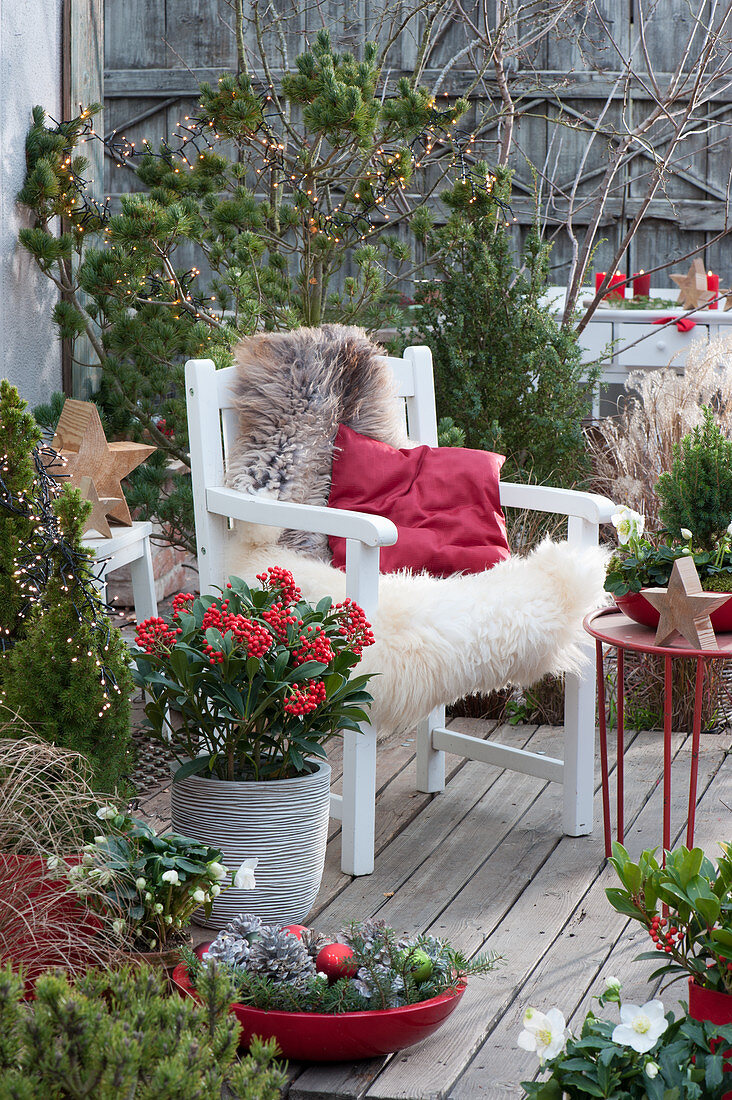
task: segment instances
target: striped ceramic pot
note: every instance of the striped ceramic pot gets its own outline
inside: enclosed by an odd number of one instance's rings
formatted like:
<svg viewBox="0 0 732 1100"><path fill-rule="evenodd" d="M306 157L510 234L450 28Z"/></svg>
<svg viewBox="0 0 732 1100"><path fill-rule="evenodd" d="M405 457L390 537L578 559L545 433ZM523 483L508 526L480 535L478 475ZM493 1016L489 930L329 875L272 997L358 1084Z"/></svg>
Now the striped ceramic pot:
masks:
<svg viewBox="0 0 732 1100"><path fill-rule="evenodd" d="M314 772L286 780L240 782L204 778L194 775L172 783L172 824L175 831L222 850L224 865L235 871L246 858L257 857L255 890L226 889L215 901L209 919L200 910L194 919L208 927L220 929L242 912L257 914L267 923L284 925L302 922L314 904L323 874L330 809L330 765L319 761Z"/></svg>

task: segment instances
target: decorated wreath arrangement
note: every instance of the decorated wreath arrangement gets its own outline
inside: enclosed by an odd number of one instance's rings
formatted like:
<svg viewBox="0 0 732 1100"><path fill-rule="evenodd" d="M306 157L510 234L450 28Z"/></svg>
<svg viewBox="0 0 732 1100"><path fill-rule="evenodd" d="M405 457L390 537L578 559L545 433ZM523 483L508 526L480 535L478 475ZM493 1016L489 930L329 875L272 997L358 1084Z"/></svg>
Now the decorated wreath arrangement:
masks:
<svg viewBox="0 0 732 1100"><path fill-rule="evenodd" d="M222 930L199 959L192 951L183 952L192 985L196 988L207 968L222 968L235 983L237 1003L264 1010L331 1014L393 1008L419 1003L457 989L469 975L490 972L499 960L493 952L469 959L440 939L424 935L401 937L382 921L354 922L331 938L297 924L283 928L263 924L259 917L243 913Z"/></svg>

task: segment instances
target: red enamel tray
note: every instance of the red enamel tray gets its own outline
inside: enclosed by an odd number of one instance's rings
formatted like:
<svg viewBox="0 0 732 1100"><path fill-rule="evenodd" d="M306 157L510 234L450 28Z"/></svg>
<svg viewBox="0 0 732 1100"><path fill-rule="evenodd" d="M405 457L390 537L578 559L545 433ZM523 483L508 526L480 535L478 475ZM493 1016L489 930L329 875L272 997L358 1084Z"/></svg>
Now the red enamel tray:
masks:
<svg viewBox="0 0 732 1100"><path fill-rule="evenodd" d="M467 986L463 980L455 990L416 1004L384 1010L352 1012L333 1015L315 1013L267 1011L233 1003L231 1008L241 1025L241 1046L248 1047L255 1034L264 1039L275 1038L284 1058L299 1061L350 1061L386 1055L418 1043L434 1033L455 1009ZM197 996L189 980L186 966L182 962L173 970L172 981L181 993Z"/></svg>

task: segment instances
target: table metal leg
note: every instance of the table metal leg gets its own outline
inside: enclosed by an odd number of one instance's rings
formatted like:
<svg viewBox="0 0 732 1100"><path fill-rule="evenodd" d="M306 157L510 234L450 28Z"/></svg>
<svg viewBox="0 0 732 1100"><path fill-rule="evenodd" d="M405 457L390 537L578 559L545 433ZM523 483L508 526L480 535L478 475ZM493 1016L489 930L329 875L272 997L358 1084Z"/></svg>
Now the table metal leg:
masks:
<svg viewBox="0 0 732 1100"><path fill-rule="evenodd" d="M667 654L664 658L664 748L663 777L663 863L665 867L665 852L670 849L670 820L671 798L671 737L672 715L672 657Z"/></svg>
<svg viewBox="0 0 732 1100"><path fill-rule="evenodd" d="M607 741L607 730L604 669L604 663L602 641L596 640L596 664L598 691L598 710L601 768L601 777L605 854L606 858L611 855L611 830L609 796L609 783Z"/></svg>
<svg viewBox="0 0 732 1100"><path fill-rule="evenodd" d="M624 844L624 652L623 648L618 648L617 655L617 761L616 765L617 795L617 834L619 843Z"/></svg>
<svg viewBox="0 0 732 1100"><path fill-rule="evenodd" d="M692 738L692 752L691 759L686 844L687 848L693 847L693 842L696 806L698 771L698 761L700 741L705 665L704 658L698 657L696 664L695 699Z"/></svg>

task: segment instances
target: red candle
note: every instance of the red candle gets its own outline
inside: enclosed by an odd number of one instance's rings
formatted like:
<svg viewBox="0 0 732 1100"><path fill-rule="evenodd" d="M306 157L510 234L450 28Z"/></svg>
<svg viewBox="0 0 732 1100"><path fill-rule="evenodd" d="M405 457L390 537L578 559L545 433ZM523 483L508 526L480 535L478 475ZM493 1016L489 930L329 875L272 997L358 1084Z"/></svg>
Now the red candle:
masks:
<svg viewBox="0 0 732 1100"><path fill-rule="evenodd" d="M714 292L716 298L719 294L719 276L709 271L707 273L707 289ZM707 308L712 309L718 309L718 303L716 300L708 304Z"/></svg>
<svg viewBox="0 0 732 1100"><path fill-rule="evenodd" d="M611 275L609 282L609 288L602 297L608 298L611 297L621 298L625 298L625 288L626 280L624 276L618 273ZM606 272L598 272L595 277L596 293L600 290L602 283L606 276Z"/></svg>
<svg viewBox="0 0 732 1100"><path fill-rule="evenodd" d="M645 274L642 268L641 271L633 275L633 297L650 297L650 274Z"/></svg>

